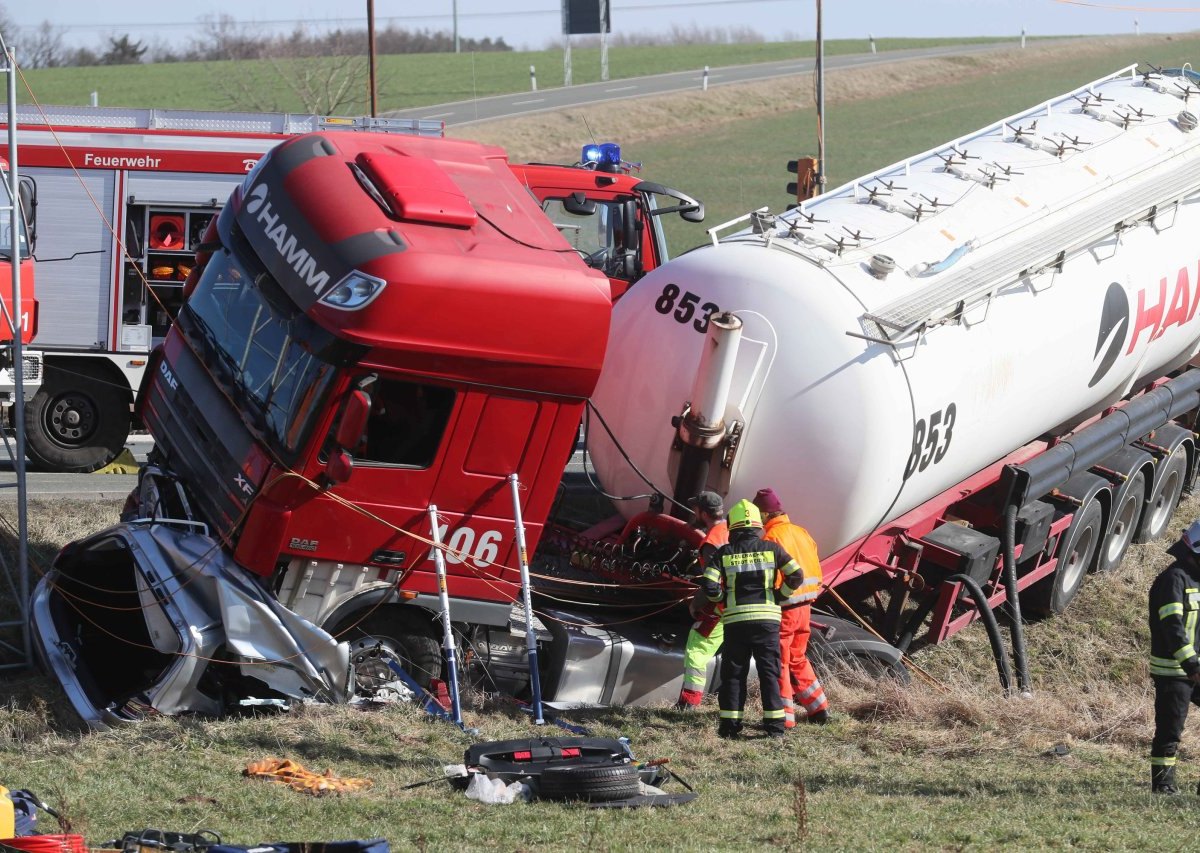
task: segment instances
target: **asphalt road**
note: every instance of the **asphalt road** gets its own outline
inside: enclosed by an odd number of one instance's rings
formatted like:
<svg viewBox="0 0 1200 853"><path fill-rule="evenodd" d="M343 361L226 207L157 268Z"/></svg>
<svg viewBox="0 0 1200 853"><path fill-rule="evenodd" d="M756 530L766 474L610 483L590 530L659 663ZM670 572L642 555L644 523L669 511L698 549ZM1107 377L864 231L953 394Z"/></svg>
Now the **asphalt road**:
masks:
<svg viewBox="0 0 1200 853"><path fill-rule="evenodd" d="M28 499L58 499L67 498L87 500L121 500L135 487L137 480L136 474L71 474L28 471L26 477L26 491ZM17 495L16 475L8 452L0 447L0 500L15 500ZM139 464L143 463L154 442L146 435L131 435L127 445Z"/></svg>
<svg viewBox="0 0 1200 853"><path fill-rule="evenodd" d="M497 96L388 112L387 117L440 120L447 126L468 124L587 105L625 98L676 93L701 88L703 81L702 69ZM967 55L1014 49L1014 42L935 47L826 57L825 70L834 70L886 65L929 58ZM767 63L711 68L708 80L709 87L765 80L812 72L815 64L814 59L798 59Z"/></svg>

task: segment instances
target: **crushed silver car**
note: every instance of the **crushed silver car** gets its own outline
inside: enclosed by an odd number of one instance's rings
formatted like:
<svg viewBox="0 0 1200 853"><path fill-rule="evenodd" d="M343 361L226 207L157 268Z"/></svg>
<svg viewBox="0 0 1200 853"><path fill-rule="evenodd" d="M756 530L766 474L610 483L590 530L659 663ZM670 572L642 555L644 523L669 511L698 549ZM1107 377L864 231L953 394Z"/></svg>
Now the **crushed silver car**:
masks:
<svg viewBox="0 0 1200 853"><path fill-rule="evenodd" d="M279 604L254 577L234 563L204 529L157 521L120 524L66 546L33 593L31 616L35 644L45 668L59 680L76 711L90 727L97 729L155 714L220 716L242 706L275 699L346 702L352 691L348 646Z"/></svg>

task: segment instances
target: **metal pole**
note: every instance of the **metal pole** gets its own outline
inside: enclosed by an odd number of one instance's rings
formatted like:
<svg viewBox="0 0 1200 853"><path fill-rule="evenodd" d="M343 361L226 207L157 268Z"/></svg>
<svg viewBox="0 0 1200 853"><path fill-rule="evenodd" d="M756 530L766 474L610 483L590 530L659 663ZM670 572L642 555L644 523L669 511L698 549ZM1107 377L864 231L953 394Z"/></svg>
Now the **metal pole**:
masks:
<svg viewBox="0 0 1200 853"><path fill-rule="evenodd" d="M460 51L460 44L458 24L458 0L453 0L452 6L453 20L453 33L454 51L457 55Z"/></svg>
<svg viewBox="0 0 1200 853"><path fill-rule="evenodd" d="M369 63L370 115L374 117L378 116L377 101L376 62L375 20L374 11L374 0L367 0L368 44Z"/></svg>
<svg viewBox="0 0 1200 853"><path fill-rule="evenodd" d="M568 87L572 85L572 72L571 47L570 34L564 36L565 41L564 54L564 86Z"/></svg>
<svg viewBox="0 0 1200 853"><path fill-rule="evenodd" d="M12 347L15 407L14 424L16 450L14 462L17 483L18 539L17 565L19 605L22 621L23 648L26 664L32 663L31 637L29 631L29 594L27 510L24 417L22 314L20 270L21 264L20 245L21 219L19 185L18 152L16 134L16 72L15 51L7 46L0 36L0 47L3 47L7 73L7 111L10 209L10 247L14 330Z"/></svg>
<svg viewBox="0 0 1200 853"><path fill-rule="evenodd" d="M528 663L533 697L533 711L535 724L544 725L536 633L534 627L534 617L532 608L529 570L525 534L520 505L518 476L514 473L508 478L511 489L516 537L518 551L524 613L525 620Z"/></svg>
<svg viewBox="0 0 1200 853"><path fill-rule="evenodd" d="M817 0L816 40L817 44L816 60L817 106L818 153L816 174L817 194L822 193L826 182L826 173L824 103L823 50L822 0Z"/></svg>
<svg viewBox="0 0 1200 853"><path fill-rule="evenodd" d="M443 649L447 670L448 682L452 707L451 712L453 720L456 724L462 724L456 657L451 625L451 620L445 561L442 545L438 513L436 505L430 505L428 509L431 526L431 535L434 545L433 552L438 583L441 614L443 625Z"/></svg>
<svg viewBox="0 0 1200 853"><path fill-rule="evenodd" d="M601 58L600 81L607 82L609 78L608 51L607 33L608 27L608 0L598 0L599 4L599 20L600 38Z"/></svg>

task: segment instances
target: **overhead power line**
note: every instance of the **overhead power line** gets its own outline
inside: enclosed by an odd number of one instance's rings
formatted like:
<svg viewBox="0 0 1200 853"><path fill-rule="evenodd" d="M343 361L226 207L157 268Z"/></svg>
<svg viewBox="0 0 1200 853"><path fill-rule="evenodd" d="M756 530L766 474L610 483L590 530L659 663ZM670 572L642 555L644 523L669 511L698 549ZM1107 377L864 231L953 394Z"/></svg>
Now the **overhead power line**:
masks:
<svg viewBox="0 0 1200 853"><path fill-rule="evenodd" d="M790 0L685 0L685 2L654 2L613 5L613 12L659 11L673 9L689 9L699 7L759 5L784 3ZM202 19L197 18L187 21L148 21L76 23L55 24L56 28L67 31L108 31L132 29L194 28ZM365 17L285 18L254 20L229 17L236 25L251 27L309 26L332 27L356 25L365 26ZM553 7L538 9L502 10L459 13L459 20L508 18L535 16L542 17L561 16L561 8ZM406 24L449 20L450 13L428 14L377 16L376 20L385 24Z"/></svg>

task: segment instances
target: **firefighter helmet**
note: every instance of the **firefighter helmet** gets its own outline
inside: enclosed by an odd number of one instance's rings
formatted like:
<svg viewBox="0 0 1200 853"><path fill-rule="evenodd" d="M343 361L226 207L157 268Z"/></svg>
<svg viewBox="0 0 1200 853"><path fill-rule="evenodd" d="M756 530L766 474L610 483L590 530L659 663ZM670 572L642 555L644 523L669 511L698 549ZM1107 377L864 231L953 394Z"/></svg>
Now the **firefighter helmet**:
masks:
<svg viewBox="0 0 1200 853"><path fill-rule="evenodd" d="M761 528L763 525L760 511L751 501L743 499L734 504L728 515L729 530L748 528Z"/></svg>
<svg viewBox="0 0 1200 853"><path fill-rule="evenodd" d="M1181 537L1181 541L1188 550L1195 554L1200 555L1200 519L1192 522L1184 531Z"/></svg>

